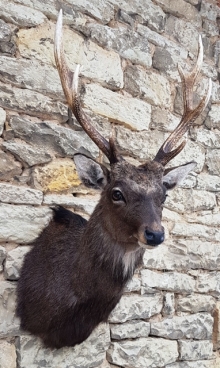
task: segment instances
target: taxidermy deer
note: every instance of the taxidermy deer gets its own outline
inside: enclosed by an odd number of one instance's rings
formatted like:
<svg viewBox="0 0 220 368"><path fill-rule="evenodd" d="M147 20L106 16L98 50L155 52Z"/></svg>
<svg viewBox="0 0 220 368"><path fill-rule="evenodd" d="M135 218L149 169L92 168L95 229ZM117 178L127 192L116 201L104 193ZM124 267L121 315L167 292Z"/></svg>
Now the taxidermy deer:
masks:
<svg viewBox="0 0 220 368"><path fill-rule="evenodd" d="M182 150L186 142L178 143L191 125L207 105L211 92L211 81L207 92L196 108L193 108L193 85L202 65L203 53L202 43L200 38L197 63L192 72L186 76L180 67L179 71L183 86L184 110L180 123L164 142L154 158L137 167L130 164L120 155L112 137L108 141L94 128L82 109L77 91L79 70L78 65L74 74L69 70L64 55L62 43L62 11L60 11L56 27L55 44L55 58L62 85L69 107L84 130L106 156L110 163L110 170L84 154L75 154L74 160L79 176L85 185L102 191L100 200L88 221L76 214L59 206L55 207L53 219L35 241L31 250L25 258L18 286L18 297L17 314L21 320L21 328L41 337L46 346L56 348L78 344L84 341L99 323L107 320L109 315L121 298L125 285L131 278L136 268L141 265L145 248L154 248L164 241L164 229L161 224L162 210L167 190L174 189L197 164L190 162L178 167L165 169L166 164Z"/></svg>

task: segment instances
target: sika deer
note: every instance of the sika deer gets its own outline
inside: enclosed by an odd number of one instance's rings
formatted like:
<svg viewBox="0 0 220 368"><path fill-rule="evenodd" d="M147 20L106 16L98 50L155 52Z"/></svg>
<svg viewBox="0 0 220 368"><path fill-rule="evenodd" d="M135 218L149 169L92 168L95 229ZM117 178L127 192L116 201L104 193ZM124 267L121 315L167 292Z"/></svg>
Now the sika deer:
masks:
<svg viewBox="0 0 220 368"><path fill-rule="evenodd" d="M177 143L206 106L211 92L211 82L207 93L196 108L192 107L193 94L192 89L201 66L203 57L202 44L200 39L197 64L191 73L186 76L179 70L183 86L184 112L180 123L163 144L154 158L137 167L125 161L118 152L112 138L108 141L96 130L82 110L77 90L79 66L73 74L66 64L62 46L62 12L60 12L56 28L55 45L55 58L62 85L68 104L76 118L85 131L110 161L110 170L85 155L76 154L74 159L80 178L85 185L102 191L101 198L88 222L84 218L61 207L54 208L54 217L34 243L32 248L25 258L18 286L18 298L17 313L21 320L21 328L41 337L47 346L58 348L78 344L85 340L100 322L105 321L122 296L124 287L142 261L145 248L155 247L164 241L164 230L161 224L162 210L167 190L174 188L197 165L192 162L173 168L165 169L165 165L183 149L185 140L176 147Z"/></svg>

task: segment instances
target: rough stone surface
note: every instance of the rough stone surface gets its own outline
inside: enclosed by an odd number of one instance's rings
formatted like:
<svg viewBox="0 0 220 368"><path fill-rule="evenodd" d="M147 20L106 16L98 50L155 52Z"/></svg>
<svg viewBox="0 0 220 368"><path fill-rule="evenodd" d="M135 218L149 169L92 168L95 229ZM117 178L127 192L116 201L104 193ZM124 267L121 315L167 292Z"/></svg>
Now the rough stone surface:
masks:
<svg viewBox="0 0 220 368"><path fill-rule="evenodd" d="M19 320L15 315L15 310L16 302L15 295L16 285L10 282L6 281L0 281L0 338L6 337L15 336L19 334Z"/></svg>
<svg viewBox="0 0 220 368"><path fill-rule="evenodd" d="M1 151L0 152L0 180L9 181L15 177L13 176L20 175L22 171L21 164L13 159L14 158Z"/></svg>
<svg viewBox="0 0 220 368"><path fill-rule="evenodd" d="M43 194L41 191L32 189L27 187L27 188L8 184L0 183L0 202L6 203L23 204L28 204L39 205L42 203L43 199Z"/></svg>
<svg viewBox="0 0 220 368"><path fill-rule="evenodd" d="M86 93L84 97L84 102L86 106L90 108L95 112L101 115L107 116L112 121L116 122L125 126L130 127L130 129L138 131L148 129L150 121L151 113L151 107L148 103L135 98L127 97L123 96L120 94L110 91L99 86L94 84L86 85Z"/></svg>
<svg viewBox="0 0 220 368"><path fill-rule="evenodd" d="M208 293L214 296L215 296L219 297L220 293L220 272L212 272L207 275L203 274L199 275L198 274L197 287L198 292Z"/></svg>
<svg viewBox="0 0 220 368"><path fill-rule="evenodd" d="M213 344L209 341L206 340L202 341L187 341L181 340L177 343L179 344L180 360L197 360L208 359L212 358L213 352Z"/></svg>
<svg viewBox="0 0 220 368"><path fill-rule="evenodd" d="M207 312L212 313L214 309L216 304L215 300L212 296L206 295L195 294L193 295L188 295L184 297L180 296L178 296L177 301L177 311L194 313L203 312Z"/></svg>
<svg viewBox="0 0 220 368"><path fill-rule="evenodd" d="M4 247L0 246L0 273L3 269L3 261L5 260L6 256L6 252Z"/></svg>
<svg viewBox="0 0 220 368"><path fill-rule="evenodd" d="M128 341L116 342L112 343L108 351L108 357L110 361L120 366L126 367L143 368L147 367L152 368L158 368L175 361L178 356L177 345L177 341L170 341L163 339L141 338L135 341Z"/></svg>
<svg viewBox="0 0 220 368"><path fill-rule="evenodd" d="M183 339L183 338L199 340L211 339L212 333L213 318L210 314L206 313L198 313L196 314L188 315L180 317L181 316L175 316L171 319L165 319L160 322L151 322L151 330L150 334L156 336L172 339Z"/></svg>
<svg viewBox="0 0 220 368"><path fill-rule="evenodd" d="M4 274L6 279L11 281L19 279L21 267L24 259L25 254L30 250L30 246L23 246L15 248L7 253L6 262L5 260Z"/></svg>
<svg viewBox="0 0 220 368"><path fill-rule="evenodd" d="M40 207L39 208L30 206L20 205L0 204L0 241L13 241L19 243L28 243L34 240L37 236L43 229L48 223L51 216L51 212L48 208Z"/></svg>
<svg viewBox="0 0 220 368"><path fill-rule="evenodd" d="M37 10L32 9L28 7L16 4L12 1L7 1L7 3L1 0L0 3L0 16L4 18L4 20L10 23L14 23L14 24L19 26L26 27L35 26L42 23L46 20L46 17L42 13Z"/></svg>
<svg viewBox="0 0 220 368"><path fill-rule="evenodd" d="M31 336L20 336L17 340L18 362L20 368L37 368L42 365L42 360L48 368L60 367L61 366L69 367L73 366L77 368L81 367L88 368L96 367L101 364L105 357L105 352L109 345L110 341L109 326L106 324L100 324L85 342L72 348L63 348L58 350L54 349L48 349L43 346L38 338Z"/></svg>
<svg viewBox="0 0 220 368"><path fill-rule="evenodd" d="M162 306L162 298L161 294L156 294L152 296L150 295L139 296L141 295L123 295L120 301L110 315L109 320L112 323L120 323L135 319L144 319L149 318L154 315L160 313Z"/></svg>
<svg viewBox="0 0 220 368"><path fill-rule="evenodd" d="M77 211L84 212L90 215L93 211L98 201L99 197L99 195L96 196L98 197L86 195L86 198L82 197L76 197L70 194L68 195L50 194L46 194L44 197L44 204L51 206L58 204L62 205L66 207L71 207L71 210L72 209L77 212ZM135 286L131 287L133 289L138 287L135 283ZM129 284L127 287L129 288Z"/></svg>
<svg viewBox="0 0 220 368"><path fill-rule="evenodd" d="M16 368L16 352L15 347L14 345L9 343L6 341L2 340L1 342L0 340L0 367L3 368Z"/></svg>
<svg viewBox="0 0 220 368"><path fill-rule="evenodd" d="M213 360L205 360L189 361L179 362L167 365L166 368L218 368L219 366L220 361L218 357L217 359Z"/></svg>
<svg viewBox="0 0 220 368"><path fill-rule="evenodd" d="M126 322L122 324L111 324L110 326L111 338L117 340L123 340L127 338L133 338L146 337L149 335L150 331L150 323L142 321L132 321L130 322Z"/></svg>

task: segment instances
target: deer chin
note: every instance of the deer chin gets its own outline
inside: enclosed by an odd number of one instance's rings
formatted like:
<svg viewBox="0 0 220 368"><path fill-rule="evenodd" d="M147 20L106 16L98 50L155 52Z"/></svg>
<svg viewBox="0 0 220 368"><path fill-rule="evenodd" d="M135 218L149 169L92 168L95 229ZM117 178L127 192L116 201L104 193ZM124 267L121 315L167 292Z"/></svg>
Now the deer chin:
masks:
<svg viewBox="0 0 220 368"><path fill-rule="evenodd" d="M146 249L152 250L158 247L158 245L149 245L140 241L139 239L138 242L138 243L141 248Z"/></svg>

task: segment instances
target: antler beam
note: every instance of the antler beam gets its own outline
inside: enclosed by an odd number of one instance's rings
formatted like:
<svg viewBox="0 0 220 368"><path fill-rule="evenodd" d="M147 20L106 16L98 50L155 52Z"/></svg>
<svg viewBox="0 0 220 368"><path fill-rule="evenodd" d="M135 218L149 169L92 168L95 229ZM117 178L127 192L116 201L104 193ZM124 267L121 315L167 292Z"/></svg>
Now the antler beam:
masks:
<svg viewBox="0 0 220 368"><path fill-rule="evenodd" d="M193 108L193 88L197 77L201 69L202 64L203 60L203 48L201 37L200 35L199 39L199 45L197 61L195 66L191 73L185 75L179 64L178 69L182 83L183 87L183 92L184 110L182 118L180 122L176 128L169 136L160 148L155 157L154 161L160 162L164 166L180 152L184 147L187 141L183 141L177 148L175 148L178 142L183 136L187 131L191 125L207 106L211 93L212 84L210 79L207 93L204 96L199 103L196 108Z"/></svg>
<svg viewBox="0 0 220 368"><path fill-rule="evenodd" d="M114 143L110 139L110 143L93 127L91 121L87 115L83 112L78 94L78 81L80 70L80 65L77 65L75 72L73 73L69 68L66 61L63 49L62 36L62 10L61 8L58 18L56 26L54 48L55 61L59 74L62 86L67 102L78 122L79 122L83 129L98 147L108 158L111 163L115 160L114 153L115 155L114 149L115 151Z"/></svg>

